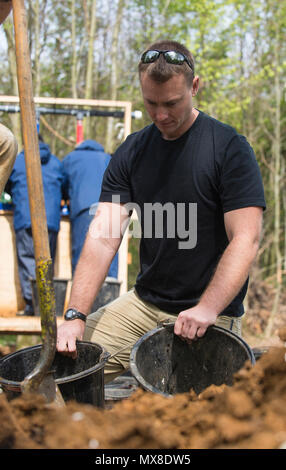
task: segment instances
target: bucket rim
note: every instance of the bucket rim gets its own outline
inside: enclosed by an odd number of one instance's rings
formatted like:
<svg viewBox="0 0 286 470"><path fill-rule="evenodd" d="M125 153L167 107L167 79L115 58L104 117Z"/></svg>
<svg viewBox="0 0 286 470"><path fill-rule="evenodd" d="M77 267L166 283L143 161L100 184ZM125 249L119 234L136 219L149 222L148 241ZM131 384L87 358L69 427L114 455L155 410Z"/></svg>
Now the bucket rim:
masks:
<svg viewBox="0 0 286 470"><path fill-rule="evenodd" d="M121 283L123 282L118 279L114 277L108 276L106 277L104 282L111 284L115 284L119 285L123 284Z"/></svg>
<svg viewBox="0 0 286 470"><path fill-rule="evenodd" d="M136 358L138 350L140 346L145 340L163 330L167 328L168 329L174 328L174 324L172 321L171 323L167 323L162 326L158 326L145 334L136 342L131 350L129 363L130 365L130 369L132 374L143 388L147 390L164 396L170 398L174 395L163 392L146 381L141 374L138 369L136 362ZM221 332L231 337L241 344L246 351L252 366L255 366L256 360L254 354L252 350L245 340L235 333L225 328L216 325L212 325L207 327ZM201 339L199 337L198 341Z"/></svg>
<svg viewBox="0 0 286 470"><path fill-rule="evenodd" d="M100 354L99 362L93 366L81 372L71 375L67 377L59 378L55 379L55 384L59 385L71 382L88 376L95 372L96 370L100 370L104 367L110 356L110 354L104 347L97 343L87 341L77 340L76 344L86 344L90 345L99 346L102 350ZM16 381L10 380L0 376L0 385L5 387L9 390L13 391L17 391L21 390L21 381ZM24 352L29 350L29 351L41 349L43 345L39 344L29 347L23 348L19 350L4 356L0 360L0 364L6 361L9 361L10 358L15 356L20 355Z"/></svg>

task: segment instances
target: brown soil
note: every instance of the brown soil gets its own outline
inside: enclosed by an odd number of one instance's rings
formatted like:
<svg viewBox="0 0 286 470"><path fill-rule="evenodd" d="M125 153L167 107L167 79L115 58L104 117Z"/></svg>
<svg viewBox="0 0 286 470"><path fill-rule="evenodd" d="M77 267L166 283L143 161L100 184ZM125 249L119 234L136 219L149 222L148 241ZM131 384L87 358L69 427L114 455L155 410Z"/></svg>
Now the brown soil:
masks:
<svg viewBox="0 0 286 470"><path fill-rule="evenodd" d="M9 345L0 345L0 358L8 354L9 354L15 350L16 349Z"/></svg>
<svg viewBox="0 0 286 470"><path fill-rule="evenodd" d="M257 267L250 279L247 298L247 302L245 302L246 312L243 318L243 337L251 347L260 347L279 346L279 338L278 331L286 325L286 290L281 291L279 306L278 310L274 315L272 329L270 336L266 336L266 330L272 314L272 311L275 300L276 291L270 283L260 279Z"/></svg>
<svg viewBox="0 0 286 470"><path fill-rule="evenodd" d="M286 347L286 327L280 331L281 346L272 348L259 359L253 368L248 362L235 376L233 386L211 386L197 397L193 391L168 398L138 389L128 399L116 404L111 410L102 410L92 406L69 402L64 408L55 408L46 405L43 398L38 395L23 395L12 401L8 401L5 394L0 395L0 448L21 449L89 449L200 449L223 448L239 449L244 448L259 449L286 448Z"/></svg>

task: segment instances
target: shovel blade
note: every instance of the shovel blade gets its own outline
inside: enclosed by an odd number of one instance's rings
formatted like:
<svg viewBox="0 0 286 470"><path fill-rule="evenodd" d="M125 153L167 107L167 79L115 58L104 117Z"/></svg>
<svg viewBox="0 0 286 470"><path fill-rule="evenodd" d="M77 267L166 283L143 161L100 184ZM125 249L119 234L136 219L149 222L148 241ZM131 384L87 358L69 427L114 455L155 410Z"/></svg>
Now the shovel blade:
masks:
<svg viewBox="0 0 286 470"><path fill-rule="evenodd" d="M61 393L58 386L55 381L52 372L48 372L47 374L42 381L39 387L38 392L45 397L46 400L48 405L54 405L60 407L66 406L64 401Z"/></svg>

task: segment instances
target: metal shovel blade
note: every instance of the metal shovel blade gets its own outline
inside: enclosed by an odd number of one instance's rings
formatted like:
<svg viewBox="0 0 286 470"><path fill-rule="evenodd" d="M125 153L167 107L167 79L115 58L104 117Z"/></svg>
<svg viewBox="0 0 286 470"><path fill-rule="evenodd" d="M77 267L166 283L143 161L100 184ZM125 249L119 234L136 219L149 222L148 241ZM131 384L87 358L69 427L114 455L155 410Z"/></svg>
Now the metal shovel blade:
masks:
<svg viewBox="0 0 286 470"><path fill-rule="evenodd" d="M65 406L65 402L60 391L58 386L54 378L54 371L50 370L43 378L38 386L39 387L31 387L31 381L29 377L24 379L21 383L22 392L26 393L30 392L31 393L35 393L39 394L44 397L47 405L52 405L57 407L61 407ZM36 385L33 383L32 381L32 385Z"/></svg>
<svg viewBox="0 0 286 470"><path fill-rule="evenodd" d="M53 371L49 371L45 377L44 378L39 387L38 392L46 398L47 404L52 405L59 407L61 407L65 406L65 402L64 401L61 393L58 386L55 381L53 375Z"/></svg>

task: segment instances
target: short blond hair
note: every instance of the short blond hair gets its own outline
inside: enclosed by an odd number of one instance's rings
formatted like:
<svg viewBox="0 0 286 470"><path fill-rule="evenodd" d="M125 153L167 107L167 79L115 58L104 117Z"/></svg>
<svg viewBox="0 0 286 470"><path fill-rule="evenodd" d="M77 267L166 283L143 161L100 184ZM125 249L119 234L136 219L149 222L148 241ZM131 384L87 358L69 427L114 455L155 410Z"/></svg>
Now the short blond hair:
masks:
<svg viewBox="0 0 286 470"><path fill-rule="evenodd" d="M188 85L192 86L194 75L195 68L194 59L192 53L183 45L175 41L167 40L163 40L152 43L145 51L145 52L149 50L170 50L182 53L183 55L187 57L190 62L192 66L192 70L186 62L179 66L177 65L168 63L161 54L155 62L149 63L144 63L140 62L138 66L139 76L141 76L141 73L147 73L155 82L163 83L170 79L173 76L177 74L184 74Z"/></svg>

